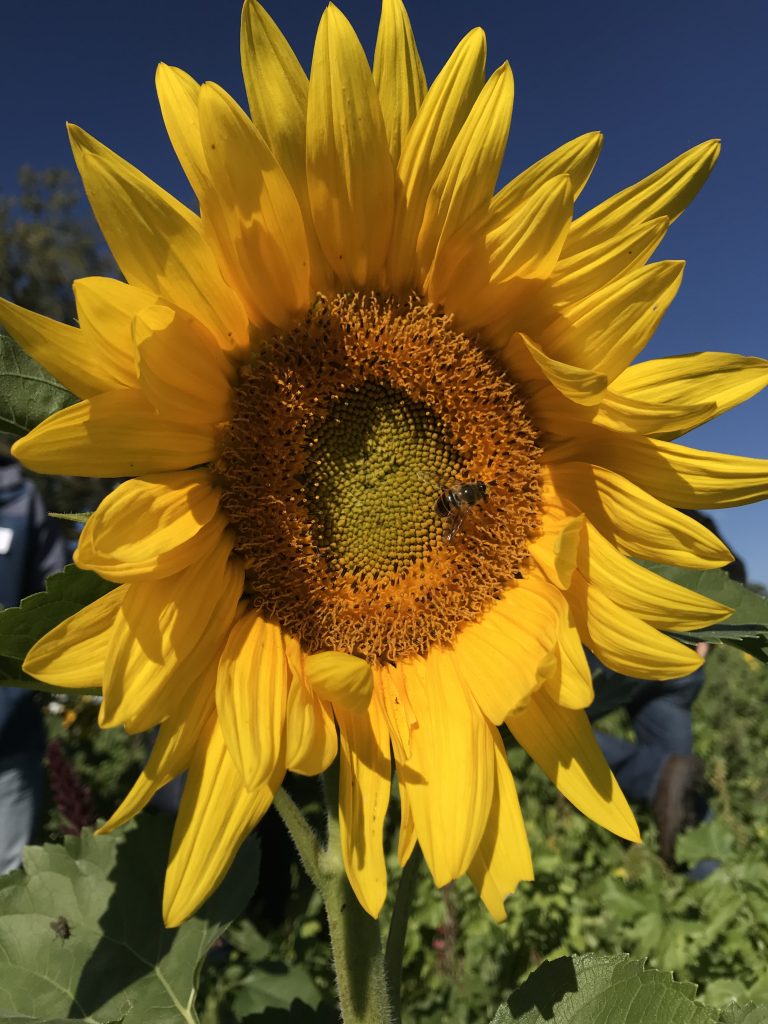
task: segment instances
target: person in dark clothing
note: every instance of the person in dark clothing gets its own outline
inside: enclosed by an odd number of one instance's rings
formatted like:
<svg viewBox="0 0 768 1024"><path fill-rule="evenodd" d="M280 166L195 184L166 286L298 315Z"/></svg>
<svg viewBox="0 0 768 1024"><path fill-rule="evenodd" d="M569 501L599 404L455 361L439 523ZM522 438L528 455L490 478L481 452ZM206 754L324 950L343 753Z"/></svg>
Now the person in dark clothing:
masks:
<svg viewBox="0 0 768 1024"><path fill-rule="evenodd" d="M0 874L4 874L20 865L23 847L31 841L40 806L43 780L42 759L45 748L45 737L41 713L30 690L0 686ZM65 548L56 523L48 517L44 503L35 486L23 477L21 468L4 447L0 447L0 607L17 606L26 595L42 590L47 576L64 568Z"/></svg>
<svg viewBox="0 0 768 1024"><path fill-rule="evenodd" d="M661 857L671 866L675 865L674 850L677 837L683 830L708 818L710 814L706 798L706 782L703 762L693 751L692 707L704 684L704 667L683 678L664 681L643 680L625 676L602 665L595 656L587 652L595 686L595 699L587 714L593 723L619 707L627 710L636 738L635 743L595 729L595 737L628 800L649 806L658 826ZM738 557L724 569L737 582L746 583L745 566ZM690 873L695 878L704 878L718 865L713 860L694 866ZM687 513L718 536L718 532L711 518L701 513ZM706 655L709 645L700 643L696 648L701 657Z"/></svg>

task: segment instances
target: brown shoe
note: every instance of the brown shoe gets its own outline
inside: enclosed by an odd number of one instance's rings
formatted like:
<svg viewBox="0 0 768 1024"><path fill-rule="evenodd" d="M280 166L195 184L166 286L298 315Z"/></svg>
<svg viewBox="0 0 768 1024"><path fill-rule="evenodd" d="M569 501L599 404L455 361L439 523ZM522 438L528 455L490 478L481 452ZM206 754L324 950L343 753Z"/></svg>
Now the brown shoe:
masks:
<svg viewBox="0 0 768 1024"><path fill-rule="evenodd" d="M658 828L661 858L671 867L675 867L674 850L677 837L683 830L697 823L696 800L707 790L703 762L696 755L670 755L664 763L651 810Z"/></svg>

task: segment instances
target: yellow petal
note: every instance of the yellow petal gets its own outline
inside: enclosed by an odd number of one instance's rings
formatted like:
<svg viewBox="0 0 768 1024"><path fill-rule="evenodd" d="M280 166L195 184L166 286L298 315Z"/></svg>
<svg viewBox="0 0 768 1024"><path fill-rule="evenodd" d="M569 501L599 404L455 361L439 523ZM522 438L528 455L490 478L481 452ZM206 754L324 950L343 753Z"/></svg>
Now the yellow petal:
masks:
<svg viewBox="0 0 768 1024"><path fill-rule="evenodd" d="M64 409L48 418L13 446L13 455L32 471L81 476L115 477L182 469L208 462L215 456L217 450L212 428L206 424L180 424L160 417L140 391L125 389L103 393Z"/></svg>
<svg viewBox="0 0 768 1024"><path fill-rule="evenodd" d="M486 207L495 186L508 137L514 91L513 77L509 65L505 62L490 78L481 91L455 140L427 198L422 226L417 241L417 256L421 278L429 281L430 269L443 241L448 239L475 211Z"/></svg>
<svg viewBox="0 0 768 1024"><path fill-rule="evenodd" d="M338 709L340 749L339 819L342 854L349 881L361 905L373 917L378 917L386 897L387 877L383 841L383 834L390 794L390 778L391 772L388 729L378 702L373 699L367 712L356 713Z"/></svg>
<svg viewBox="0 0 768 1024"><path fill-rule="evenodd" d="M400 865L405 866L414 850L417 840L415 827L405 787L399 782L400 814L400 823L397 854Z"/></svg>
<svg viewBox="0 0 768 1024"><path fill-rule="evenodd" d="M721 144L716 139L699 145L684 153L643 180L610 198L581 217L575 222L564 249L565 257L592 247L624 230L628 226L639 221L646 222L664 215L672 221L687 207L704 183L719 154Z"/></svg>
<svg viewBox="0 0 768 1024"><path fill-rule="evenodd" d="M526 198L551 179L566 174L571 180L574 197L578 196L586 183L596 162L602 145L603 137L598 131L582 135L560 147L535 163L505 185L491 200L491 211L497 218L504 219Z"/></svg>
<svg viewBox="0 0 768 1024"><path fill-rule="evenodd" d="M31 647L23 663L23 670L35 678L65 690L101 687L103 679L105 662L115 618L126 591L126 587L117 587L57 625Z"/></svg>
<svg viewBox="0 0 768 1024"><path fill-rule="evenodd" d="M562 308L563 317L541 333L541 345L551 357L604 374L611 380L624 370L648 342L678 290L684 265L681 261L666 261L639 268L612 282L599 292L577 304Z"/></svg>
<svg viewBox="0 0 768 1024"><path fill-rule="evenodd" d="M257 612L252 610L243 615L233 626L220 659L216 690L216 704L221 726L228 749L247 789L253 790L267 782L279 761L284 764L284 739L288 681L288 665L280 627L263 619Z"/></svg>
<svg viewBox="0 0 768 1024"><path fill-rule="evenodd" d="M465 627L454 640L452 658L484 715L497 725L508 715L524 705L554 667L553 650L557 642L562 611L556 600L557 591L545 584L523 578L506 590L478 622Z"/></svg>
<svg viewBox="0 0 768 1024"><path fill-rule="evenodd" d="M398 775L401 785L406 788L408 803L412 812L418 840L437 886L443 886L465 872L473 858L486 827L494 789L494 747L492 729L465 689L452 654L433 647L426 662L421 659L402 664L406 673L408 695L418 722L411 738L411 756L406 763L398 762Z"/></svg>
<svg viewBox="0 0 768 1024"><path fill-rule="evenodd" d="M703 352L679 356L650 360L629 366L613 381L612 390L623 397L648 402L662 409L670 409L673 417L676 406L697 406L706 410L705 417L695 420L698 425L725 412L756 394L768 384L768 361L760 358L733 355L729 353ZM671 440L683 431L671 424L664 426L663 422L653 432L654 436Z"/></svg>
<svg viewBox="0 0 768 1024"><path fill-rule="evenodd" d="M625 433L637 433L654 436L662 435L674 437L695 427L717 415L717 406L714 401L704 402L695 405L665 404L656 401L648 402L623 395L615 390L615 380L607 391L599 408L595 410L592 419L594 425Z"/></svg>
<svg viewBox="0 0 768 1024"><path fill-rule="evenodd" d="M201 321L217 338L224 347L246 347L248 343L248 323L240 302L222 278L213 255L204 237L200 220L180 203L132 166L77 127L70 126L70 136L76 161L90 202L108 245L129 283L143 287L169 300Z"/></svg>
<svg viewBox="0 0 768 1024"><path fill-rule="evenodd" d="M159 63L156 74L156 86L164 123L175 152L196 194L200 198L209 188L208 168L201 139L198 106L200 86L193 78L181 69Z"/></svg>
<svg viewBox="0 0 768 1024"><path fill-rule="evenodd" d="M362 659L342 652L326 651L306 657L304 664L305 678L314 691L323 699L351 711L360 712L365 711L369 704L372 694L373 678L370 665Z"/></svg>
<svg viewBox="0 0 768 1024"><path fill-rule="evenodd" d="M661 501L676 508L725 508L761 500L768 496L768 460L731 455L688 448L678 444L606 430L594 430L590 437L567 442L550 453L557 460L571 456L576 459L588 457L596 464L619 473Z"/></svg>
<svg viewBox="0 0 768 1024"><path fill-rule="evenodd" d="M105 824L97 830L97 834L106 834L130 820L142 810L159 790L186 770L192 758L200 736L214 711L214 698L217 663L214 659L191 688L188 697L160 727L148 761L128 794Z"/></svg>
<svg viewBox="0 0 768 1024"><path fill-rule="evenodd" d="M562 585L556 572L549 579L537 566L531 566L525 579L528 588L548 602L554 615L549 624L551 636L548 657L542 662L538 675L544 688L553 700L562 706L581 709L590 706L595 698L591 673L572 611L561 590ZM567 543L573 546L573 554L568 556L568 570L566 574L570 585L575 570L584 528L583 516L566 520L560 538L568 537Z"/></svg>
<svg viewBox="0 0 768 1024"><path fill-rule="evenodd" d="M146 308L134 318L132 328L137 357L139 381L142 392L161 416L181 423L196 424L216 424L228 418L235 375L234 367L210 334L193 318L164 304L157 304Z"/></svg>
<svg viewBox="0 0 768 1024"><path fill-rule="evenodd" d="M540 690L525 710L507 720L507 725L515 738L569 801L593 821L621 837L634 842L640 842L640 835L633 815L595 740L592 728L585 712L561 708Z"/></svg>
<svg viewBox="0 0 768 1024"><path fill-rule="evenodd" d="M312 216L321 245L331 268L344 286L369 286L375 282L386 258L391 234L394 197L394 172L378 98L365 54L349 22L331 3L324 11L317 34L311 70L307 114L307 173Z"/></svg>
<svg viewBox="0 0 768 1024"><path fill-rule="evenodd" d="M546 692L558 705L573 709L583 709L591 706L594 700L594 690L591 672L574 618L564 598L563 601L565 608L556 650L558 661L558 669L545 678L543 688Z"/></svg>
<svg viewBox="0 0 768 1024"><path fill-rule="evenodd" d="M132 729L139 731L165 719L184 697L203 666L214 657L229 632L242 591L244 571L237 560L230 558L232 539L223 536L212 553L179 573L166 579L130 584L115 620L105 667L104 692L99 718L102 729L132 721Z"/></svg>
<svg viewBox="0 0 768 1024"><path fill-rule="evenodd" d="M285 748L286 766L289 771L308 776L319 774L327 769L336 757L338 747L335 723L329 707L312 692L302 679L294 673L290 683L287 700L285 730ZM289 664L293 667L289 657Z"/></svg>
<svg viewBox="0 0 768 1024"><path fill-rule="evenodd" d="M687 675L701 667L703 661L694 650L663 634L614 601L599 586L587 582L581 571L576 570L566 595L582 639L605 665L617 672L636 678L659 680L673 679Z"/></svg>
<svg viewBox="0 0 768 1024"><path fill-rule="evenodd" d="M407 12L401 0L383 0L373 63L373 77L378 93L390 151L394 161L398 161L404 140L424 99L427 89L426 80Z"/></svg>
<svg viewBox="0 0 768 1024"><path fill-rule="evenodd" d="M284 775L284 766L278 765L268 783L253 792L246 790L225 743L221 729L214 714L198 740L190 766L173 834L163 896L163 914L166 927L176 927L192 914L217 887L226 874L238 849L269 807Z"/></svg>
<svg viewBox="0 0 768 1024"><path fill-rule="evenodd" d="M243 10L241 28L241 52L243 76L250 110L256 130L267 143L298 195L306 191L306 166L305 149L308 79L292 49L275 23L263 6L255 0L246 0Z"/></svg>
<svg viewBox="0 0 768 1024"><path fill-rule="evenodd" d="M608 379L605 373L598 372L580 367L551 357L531 339L525 335L517 335L511 339L510 345L523 344L548 382L567 399L580 405L592 406L600 403L607 389Z"/></svg>
<svg viewBox="0 0 768 1024"><path fill-rule="evenodd" d="M551 179L501 220L496 214L488 219L489 228L487 238L490 254L491 282L501 284L520 278L530 280L547 278L556 264L559 252L569 224L573 205L573 193L571 181L565 174Z"/></svg>
<svg viewBox="0 0 768 1024"><path fill-rule="evenodd" d="M556 263L570 220L573 198L570 180L564 175L547 182L500 220L482 209L443 244L432 271L429 286L430 301L444 303L464 321L482 327L504 313L514 302L515 291L522 283L546 278Z"/></svg>
<svg viewBox="0 0 768 1024"><path fill-rule="evenodd" d="M201 88L199 103L200 130L216 204L212 225L229 279L237 290L253 322L267 321L286 328L308 307L310 299L310 272L309 253L301 210L291 185L273 154L240 107L218 86L207 84ZM204 216L206 212L206 195L202 199Z"/></svg>
<svg viewBox="0 0 768 1024"><path fill-rule="evenodd" d="M534 879L533 865L524 822L513 779L503 745L497 735L495 749L496 786L487 826L475 856L468 869L468 874L493 918L500 923L505 920L504 898L515 891L520 881Z"/></svg>
<svg viewBox="0 0 768 1024"><path fill-rule="evenodd" d="M481 29L473 29L459 44L429 89L405 140L397 169L398 185L394 227L387 268L387 278L395 292L414 283L417 238L422 225L427 198L459 132L483 86L485 62L485 37Z"/></svg>
<svg viewBox="0 0 768 1024"><path fill-rule="evenodd" d="M213 548L225 524L219 517L216 521L216 530L207 531L211 538L199 543L201 530L214 520L218 509L219 491L213 487L208 470L190 470L180 472L151 475L126 481L106 496L84 526L74 559L81 568L94 570L105 578L125 582L145 576L160 578L179 572Z"/></svg>
<svg viewBox="0 0 768 1024"><path fill-rule="evenodd" d="M137 374L136 355L132 331L132 319L145 308L157 302L157 296L146 290L109 278L91 277L77 280L73 284L78 319L81 329L97 340L110 371L122 385L137 388Z"/></svg>
<svg viewBox="0 0 768 1024"><path fill-rule="evenodd" d="M544 475L545 491L553 498L561 497L573 503L617 549L629 555L665 563L693 568L712 568L729 564L734 558L723 542L698 522L674 508L669 507L618 473L584 462L570 462L546 467Z"/></svg>
<svg viewBox="0 0 768 1024"><path fill-rule="evenodd" d="M374 668L374 683L383 712L387 721L391 741L399 761L407 761L410 756L412 732L418 724L408 697L404 674L400 666L394 665L385 665Z"/></svg>
<svg viewBox="0 0 768 1024"><path fill-rule="evenodd" d="M262 5L254 0L247 0L243 9L241 36L241 52L243 72L251 115L256 129L269 146L291 185L302 211L312 267L312 281L315 290L324 291L329 277L329 270L312 222L307 181L306 152L308 79L289 44Z"/></svg>
<svg viewBox="0 0 768 1024"><path fill-rule="evenodd" d="M577 516L554 520L551 516L543 518L541 535L529 543L528 550L530 555L552 583L562 589L567 588L578 562L579 551L584 524L584 516Z"/></svg>
<svg viewBox="0 0 768 1024"><path fill-rule="evenodd" d="M0 298L0 321L9 333L28 354L46 369L63 385L79 397L85 398L122 386L122 379L113 371L102 350L92 335L73 326L69 326L22 308Z"/></svg>
<svg viewBox="0 0 768 1024"><path fill-rule="evenodd" d="M623 608L652 625L661 629L685 631L698 629L727 619L732 609L661 577L622 555L588 522L586 528L587 545L582 545L580 567L585 578Z"/></svg>
<svg viewBox="0 0 768 1024"><path fill-rule="evenodd" d="M560 260L552 272L550 298L556 306L575 303L598 291L611 281L646 262L663 239L669 224L668 217L660 217L649 221L631 225L623 232L609 236L594 246L574 253Z"/></svg>

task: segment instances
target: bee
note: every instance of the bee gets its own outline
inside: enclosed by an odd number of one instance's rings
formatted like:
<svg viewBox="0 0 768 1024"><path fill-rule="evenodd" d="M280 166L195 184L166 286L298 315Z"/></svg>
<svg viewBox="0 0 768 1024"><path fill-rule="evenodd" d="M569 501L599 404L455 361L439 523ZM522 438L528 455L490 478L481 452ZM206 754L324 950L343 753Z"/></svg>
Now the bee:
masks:
<svg viewBox="0 0 768 1024"><path fill-rule="evenodd" d="M62 914L56 919L50 922L49 921L49 926L59 938L64 941L70 938L72 931L68 921Z"/></svg>
<svg viewBox="0 0 768 1024"><path fill-rule="evenodd" d="M448 542L452 541L462 524L469 510L480 501L487 499L487 485L481 481L476 481L468 483L457 484L442 491L435 504L435 513L446 520L445 538Z"/></svg>

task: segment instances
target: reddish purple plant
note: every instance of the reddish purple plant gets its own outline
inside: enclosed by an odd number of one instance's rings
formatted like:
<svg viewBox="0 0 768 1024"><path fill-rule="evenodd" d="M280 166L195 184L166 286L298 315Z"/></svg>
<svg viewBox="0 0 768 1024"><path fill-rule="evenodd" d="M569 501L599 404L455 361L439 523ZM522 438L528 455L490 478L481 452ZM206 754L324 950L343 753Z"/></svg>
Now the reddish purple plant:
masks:
<svg viewBox="0 0 768 1024"><path fill-rule="evenodd" d="M95 814L91 789L84 783L79 774L69 762L59 741L51 740L47 746L47 756L48 774L53 800L62 820L60 831L66 835L79 835L83 828L95 824Z"/></svg>

